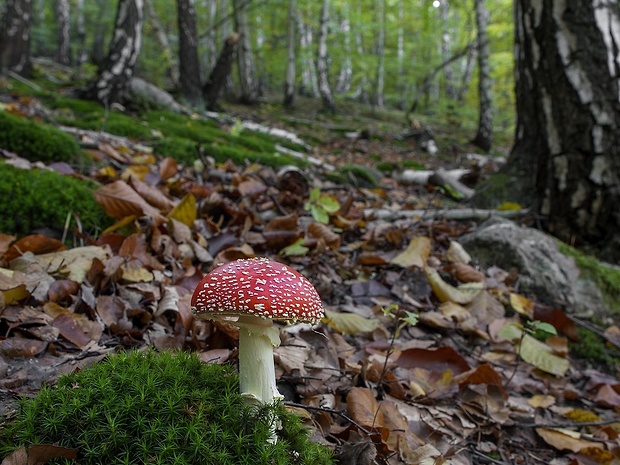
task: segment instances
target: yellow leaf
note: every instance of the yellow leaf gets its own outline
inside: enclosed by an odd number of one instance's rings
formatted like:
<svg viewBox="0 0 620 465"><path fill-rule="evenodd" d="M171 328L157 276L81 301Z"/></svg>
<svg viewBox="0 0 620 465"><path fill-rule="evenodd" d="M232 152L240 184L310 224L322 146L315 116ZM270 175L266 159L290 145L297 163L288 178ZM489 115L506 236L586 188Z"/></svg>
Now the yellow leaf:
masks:
<svg viewBox="0 0 620 465"><path fill-rule="evenodd" d="M379 321L376 319L365 318L359 315L351 313L341 313L325 310L325 316L322 320L338 332L354 335L359 333L370 332L376 329L379 325Z"/></svg>
<svg viewBox="0 0 620 465"><path fill-rule="evenodd" d="M447 283L443 280L437 271L433 268L426 266L424 268L424 272L437 298L442 302L453 302L461 304L467 304L473 301L474 298L481 289L477 289L471 293L467 292L463 292Z"/></svg>
<svg viewBox="0 0 620 465"><path fill-rule="evenodd" d="M431 239L425 236L417 236L412 239L405 250L399 254L390 261L391 264L398 265L404 268L415 266L419 268L424 268L431 251Z"/></svg>
<svg viewBox="0 0 620 465"><path fill-rule="evenodd" d="M140 180L144 181L146 177L151 171L150 167L145 165L132 165L127 167L125 171L121 175L121 179L128 181L131 177L135 177Z"/></svg>
<svg viewBox="0 0 620 465"><path fill-rule="evenodd" d="M16 303L30 296L30 295L24 283L13 288L0 291L4 296L4 305L11 305Z"/></svg>
<svg viewBox="0 0 620 465"><path fill-rule="evenodd" d="M534 313L534 303L529 299L519 294L511 293L509 298L511 307L518 313L526 316L533 319Z"/></svg>
<svg viewBox="0 0 620 465"><path fill-rule="evenodd" d="M131 268L123 266L122 268L123 272L122 277L123 281L128 282L134 283L143 282L148 282L153 281L154 277L152 273L146 269L142 267L136 268Z"/></svg>
<svg viewBox="0 0 620 465"><path fill-rule="evenodd" d="M523 208L519 203L513 202L505 202L503 203L497 207L497 210L504 211L517 211L522 209Z"/></svg>
<svg viewBox="0 0 620 465"><path fill-rule="evenodd" d="M193 194L189 193L183 198L179 204L177 204L169 214L168 217L169 218L175 219L188 226L192 226L194 221L196 220L196 200Z"/></svg>
<svg viewBox="0 0 620 465"><path fill-rule="evenodd" d="M545 372L558 376L564 376L569 368L569 363L567 359L558 356L554 354L552 349L546 344L536 339L528 334L525 334L521 340L519 354L523 360Z"/></svg>

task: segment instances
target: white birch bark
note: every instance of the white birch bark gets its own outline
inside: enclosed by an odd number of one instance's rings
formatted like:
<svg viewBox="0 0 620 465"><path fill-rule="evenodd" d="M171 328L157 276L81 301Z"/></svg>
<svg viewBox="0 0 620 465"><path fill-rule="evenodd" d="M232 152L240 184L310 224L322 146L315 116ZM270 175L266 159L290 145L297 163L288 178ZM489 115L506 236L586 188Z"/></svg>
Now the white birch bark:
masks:
<svg viewBox="0 0 620 465"><path fill-rule="evenodd" d="M329 13L330 4L329 0L323 0L322 4L318 40L317 63L317 75L319 92L322 100L324 109L331 112L335 112L335 105L329 81L329 72L327 44Z"/></svg>
<svg viewBox="0 0 620 465"><path fill-rule="evenodd" d="M237 60L240 88L241 88L240 99L241 103L251 104L256 102L258 98L259 92L258 84L255 75L255 68L250 36L247 8L248 4L245 0L232 0L235 15L236 31L240 35L239 44L237 50Z"/></svg>
<svg viewBox="0 0 620 465"><path fill-rule="evenodd" d="M384 107L385 68L385 39L386 33L385 10L385 0L377 0L377 16L379 31L378 29L377 46L377 63L376 76L375 99L375 105L380 108Z"/></svg>
<svg viewBox="0 0 620 465"><path fill-rule="evenodd" d="M296 18L296 0L289 0L289 6L287 20L287 62L283 105L287 108L292 107L294 100L296 73L296 38L295 34L296 26L295 22Z"/></svg>
<svg viewBox="0 0 620 465"><path fill-rule="evenodd" d="M440 46L442 61L447 59L451 56L452 50L452 44L450 18L449 1L447 0L441 0L440 9L441 24L442 32ZM450 64L443 69L445 85L446 96L451 99L455 99L456 97L454 69Z"/></svg>
<svg viewBox="0 0 620 465"><path fill-rule="evenodd" d="M488 11L485 5L485 0L475 0L475 12L477 28L477 41L478 63L479 81L478 85L479 97L479 120L477 133L472 142L486 152L491 148L493 135L492 120L492 81L490 73L488 36L487 32L488 18Z"/></svg>
<svg viewBox="0 0 620 465"><path fill-rule="evenodd" d="M57 30L57 46L56 59L60 64L69 65L71 61L70 46L70 9L68 0L55 0L55 7Z"/></svg>
<svg viewBox="0 0 620 465"><path fill-rule="evenodd" d="M342 6L342 18L340 21L340 30L343 37L343 41L342 45L344 54L335 90L336 93L344 93L349 92L351 88L352 70L351 47L351 33L350 12L349 1L343 1Z"/></svg>
<svg viewBox="0 0 620 465"><path fill-rule="evenodd" d="M316 68L312 51L314 39L313 36L312 28L304 23L300 15L298 14L296 19L300 38L301 58L303 63L301 73L301 80L302 84L300 90L301 94L315 98L319 97Z"/></svg>

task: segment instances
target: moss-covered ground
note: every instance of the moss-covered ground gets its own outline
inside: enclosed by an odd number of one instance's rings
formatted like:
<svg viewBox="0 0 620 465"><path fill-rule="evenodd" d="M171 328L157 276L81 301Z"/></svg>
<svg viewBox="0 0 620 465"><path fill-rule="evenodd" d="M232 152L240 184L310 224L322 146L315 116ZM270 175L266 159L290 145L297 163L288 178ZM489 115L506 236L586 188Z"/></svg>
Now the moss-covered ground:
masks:
<svg viewBox="0 0 620 465"><path fill-rule="evenodd" d="M176 352L122 352L79 372L62 377L54 387L44 388L35 398L22 401L16 417L0 431L0 444L3 457L22 445L53 444L78 450L78 461L60 460L56 463L103 464L237 465L322 465L331 463L331 453L328 448L311 442L298 417L288 412L280 405L266 407L260 410L247 408L239 392L238 378L230 367L202 363L195 354ZM268 441L273 431L269 420L275 414L278 420L277 443Z"/></svg>

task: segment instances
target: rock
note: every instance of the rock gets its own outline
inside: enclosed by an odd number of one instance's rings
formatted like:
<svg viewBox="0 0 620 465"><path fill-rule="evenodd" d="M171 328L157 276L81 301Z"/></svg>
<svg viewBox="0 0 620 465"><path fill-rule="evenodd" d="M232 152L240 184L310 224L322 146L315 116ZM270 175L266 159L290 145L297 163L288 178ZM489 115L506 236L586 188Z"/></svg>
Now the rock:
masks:
<svg viewBox="0 0 620 465"><path fill-rule="evenodd" d="M461 237L459 241L472 256L484 266L495 265L506 270L516 268L519 274L518 292L526 295L531 294L541 303L564 308L570 313L592 313L603 314L606 310L601 292L591 281L580 278L580 272L574 260L560 252L555 239L539 230L520 226L511 221L498 217L494 217L484 223L475 231Z"/></svg>
<svg viewBox="0 0 620 465"><path fill-rule="evenodd" d="M144 80L138 77L134 77L130 80L127 92L127 98L132 104L142 108L160 109L177 113L190 114L191 110L178 103L171 94Z"/></svg>

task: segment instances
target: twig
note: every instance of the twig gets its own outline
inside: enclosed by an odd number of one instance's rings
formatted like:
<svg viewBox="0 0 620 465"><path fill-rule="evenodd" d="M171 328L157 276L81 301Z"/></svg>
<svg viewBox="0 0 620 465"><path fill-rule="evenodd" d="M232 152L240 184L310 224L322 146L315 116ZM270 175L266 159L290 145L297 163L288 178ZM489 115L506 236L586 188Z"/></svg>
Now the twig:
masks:
<svg viewBox="0 0 620 465"><path fill-rule="evenodd" d="M530 211L526 209L516 210L489 210L472 208L458 209L428 209L402 210L396 211L385 208L374 209L370 208L364 210L364 216L382 220L391 221L398 219L404 219L418 217L425 219L434 219L441 218L455 220L482 220L487 219L492 216L499 216L505 218L514 218L525 215Z"/></svg>
<svg viewBox="0 0 620 465"><path fill-rule="evenodd" d="M576 422L554 423L518 423L514 426L524 427L545 428L565 428L595 426L603 426L615 423L620 423L620 417L616 417L605 420L589 422Z"/></svg>
<svg viewBox="0 0 620 465"><path fill-rule="evenodd" d="M334 414L338 415L350 423L355 426L366 435L371 436L373 433L369 431L347 415L341 410L324 407L311 406L299 403L288 401L283 402L284 405L309 410L316 411L320 411Z"/></svg>

